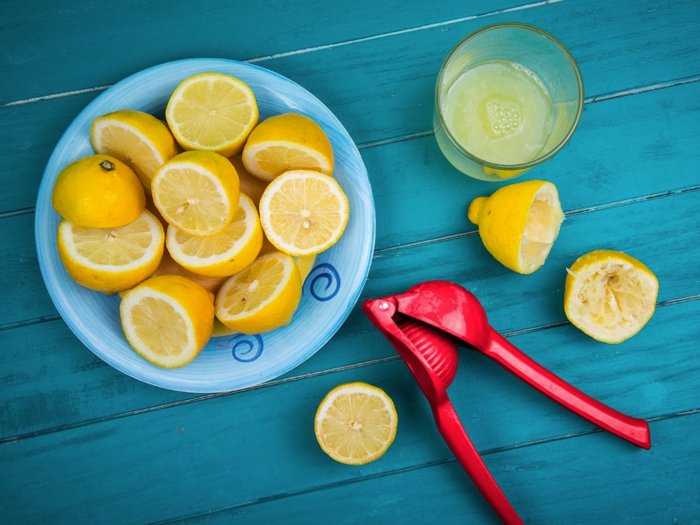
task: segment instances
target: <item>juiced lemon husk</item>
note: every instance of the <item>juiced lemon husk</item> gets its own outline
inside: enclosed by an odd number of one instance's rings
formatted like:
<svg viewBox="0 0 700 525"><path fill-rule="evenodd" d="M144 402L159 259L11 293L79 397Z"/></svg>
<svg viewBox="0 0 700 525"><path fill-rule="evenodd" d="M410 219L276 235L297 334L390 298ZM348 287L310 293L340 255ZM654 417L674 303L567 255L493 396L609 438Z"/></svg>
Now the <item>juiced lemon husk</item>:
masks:
<svg viewBox="0 0 700 525"><path fill-rule="evenodd" d="M620 343L636 334L649 320L653 315L658 292L658 282L655 276L646 266L636 259L622 252L598 249L579 258L568 270L565 289L565 311L568 318L574 325L593 338L600 341L613 344Z"/></svg>
<svg viewBox="0 0 700 525"><path fill-rule="evenodd" d="M497 260L510 269L522 274L531 274L544 264L558 235L564 216L555 186L549 182L534 180L503 187L489 197L479 197L471 203L468 213L470 221L479 226L479 232L485 247Z"/></svg>

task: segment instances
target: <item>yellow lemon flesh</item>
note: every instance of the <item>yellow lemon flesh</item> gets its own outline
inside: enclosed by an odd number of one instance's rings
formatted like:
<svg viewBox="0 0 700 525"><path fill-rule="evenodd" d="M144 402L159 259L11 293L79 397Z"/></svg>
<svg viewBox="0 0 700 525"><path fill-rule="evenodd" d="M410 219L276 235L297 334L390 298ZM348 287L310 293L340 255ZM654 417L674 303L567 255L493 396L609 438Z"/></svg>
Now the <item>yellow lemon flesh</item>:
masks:
<svg viewBox="0 0 700 525"><path fill-rule="evenodd" d="M242 161L250 173L263 180L270 181L285 172L298 169L312 170L331 175L333 170L333 151L329 140L319 125L307 117L294 113L288 113L268 118L258 125L250 135L243 150Z"/></svg>
<svg viewBox="0 0 700 525"><path fill-rule="evenodd" d="M338 184L334 179L321 173L307 170L295 170L288 172L274 180L265 191L260 201L260 220L267 238L276 248L285 253L296 256L307 256L319 253L327 249L339 240L346 226L349 215L349 206L347 198Z"/></svg>
<svg viewBox="0 0 700 525"><path fill-rule="evenodd" d="M210 294L199 285L184 277L172 275L164 275L149 279L127 293L122 300L120 307L122 325L127 339L136 352L153 364L166 368L176 368L184 366L195 358L210 339L213 327L214 307Z"/></svg>
<svg viewBox="0 0 700 525"><path fill-rule="evenodd" d="M259 201L268 185L268 182L262 180L250 174L245 167L243 163L240 155L235 155L228 160L232 163L238 174L240 182L240 191L250 197L257 208L259 205Z"/></svg>
<svg viewBox="0 0 700 525"><path fill-rule="evenodd" d="M568 270L565 288L565 313L572 324L594 339L611 344L620 343L636 334L653 317L658 291L658 281L653 273L646 266L636 259L622 252L605 250L597 250L580 257Z"/></svg>
<svg viewBox="0 0 700 525"><path fill-rule="evenodd" d="M143 112L130 110L121 110L97 118L93 121L91 129L92 144L97 153L109 155L118 159L133 169L143 185L147 195L151 195L151 181L158 168L179 152L179 148L167 125L163 122L149 114Z"/></svg>
<svg viewBox="0 0 700 525"><path fill-rule="evenodd" d="M549 182L534 180L502 187L489 197L479 197L471 203L468 213L470 221L479 226L479 234L486 249L502 264L512 270L522 274L531 274L543 265L557 237L564 218L556 187Z"/></svg>
<svg viewBox="0 0 700 525"><path fill-rule="evenodd" d="M110 228L123 226L137 220L145 208L145 197L143 187L133 170L116 158L105 155L93 155L78 160L64 168L58 176L53 189L52 204L57 213L74 224L90 228Z"/></svg>
<svg viewBox="0 0 700 525"><path fill-rule="evenodd" d="M154 204L162 216L168 223L184 233L195 236L211 236L220 233L230 224L238 207L239 199L239 179L234 167L227 159L216 153L201 151L181 153L163 165L157 172L152 181L152 189Z"/></svg>
<svg viewBox="0 0 700 525"><path fill-rule="evenodd" d="M313 268L316 258L316 254L308 257L293 257L299 269L302 285L302 287ZM214 323L214 329L212 337L218 337L229 336L238 332L226 326L217 318ZM260 255L263 255L278 251L268 241L264 240L271 249L263 253L261 249ZM211 287L206 288L216 294L221 287L221 283L227 279L224 278L218 285L214 291ZM199 280L204 279L208 279L212 280L215 278L210 278L198 277ZM286 324L281 325L285 326L291 322L291 317ZM165 261L167 253L163 256Z"/></svg>
<svg viewBox="0 0 700 525"><path fill-rule="evenodd" d="M203 73L184 80L173 92L166 109L166 118L172 132L179 144L186 150L205 150L214 151L225 156L230 156L241 151L246 140L258 121L258 109L254 95L247 85L236 78L219 73Z"/></svg>
<svg viewBox="0 0 700 525"><path fill-rule="evenodd" d="M256 209L251 199L244 194L239 195L239 205L231 223L220 233L209 237L195 237L179 231L175 228L168 228L166 239L166 245L170 254L175 261L188 270L197 274L210 277L228 277L240 271L253 262L259 254L262 245L263 235Z"/></svg>
<svg viewBox="0 0 700 525"><path fill-rule="evenodd" d="M150 212L144 210L141 216L135 221L125 226L114 228L85 228L64 220L60 225L58 231L58 250L63 263L71 277L82 286L107 294L111 294L132 288L152 275L160 263L163 254L164 234L161 224Z"/></svg>
<svg viewBox="0 0 700 525"><path fill-rule="evenodd" d="M382 390L366 383L356 382L341 385L330 391L319 405L315 419L315 433L319 444L325 453L338 462L351 465L361 465L376 460L384 454L393 442L396 434L398 418L394 405L390 397Z"/></svg>
<svg viewBox="0 0 700 525"><path fill-rule="evenodd" d="M225 325L233 330L248 334L264 333L280 327L289 322L299 303L301 296L301 279L299 270L294 260L289 256L278 252L260 257L244 270L229 278L221 288L216 298L216 316Z"/></svg>

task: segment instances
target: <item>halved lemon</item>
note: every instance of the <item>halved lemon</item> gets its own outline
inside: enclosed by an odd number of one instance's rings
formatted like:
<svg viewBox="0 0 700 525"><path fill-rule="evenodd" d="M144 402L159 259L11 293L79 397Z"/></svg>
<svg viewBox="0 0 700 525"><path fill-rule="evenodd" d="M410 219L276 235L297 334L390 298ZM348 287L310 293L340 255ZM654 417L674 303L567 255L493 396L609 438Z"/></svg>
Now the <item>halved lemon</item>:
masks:
<svg viewBox="0 0 700 525"><path fill-rule="evenodd" d="M291 319L299 303L301 296L301 278L296 262L289 256L278 252L260 257L244 270L229 278L221 288L216 298L216 316L225 325L233 330L248 334L264 333L281 327Z"/></svg>
<svg viewBox="0 0 700 525"><path fill-rule="evenodd" d="M167 125L163 122L149 114L143 112L130 110L121 110L97 118L92 122L91 133L92 142L95 152L112 156L125 163L133 169L143 185L147 195L151 195L151 181L158 168L171 158L178 154L179 148Z"/></svg>
<svg viewBox="0 0 700 525"><path fill-rule="evenodd" d="M172 132L179 144L186 150L205 150L214 151L225 156L230 156L241 151L248 136L258 122L258 110L254 94L245 83L228 75L213 72L199 74L184 80L173 92L166 109L166 118Z"/></svg>
<svg viewBox="0 0 700 525"><path fill-rule="evenodd" d="M165 220L179 230L190 235L203 237L215 235L223 231L231 222L239 204L239 179L234 167L227 159L216 153L203 151L193 151L179 154L163 165L157 172L152 181L152 189L154 204Z"/></svg>
<svg viewBox="0 0 700 525"><path fill-rule="evenodd" d="M266 119L256 127L250 135L243 151L242 160L249 172L262 180L270 181L287 171L299 169L314 170L331 176L333 169L333 151L329 140L319 125L308 117L294 113L287 113Z"/></svg>
<svg viewBox="0 0 700 525"><path fill-rule="evenodd" d="M58 250L63 263L71 277L82 286L107 294L111 294L132 288L152 275L160 263L164 248L164 234L162 224L149 212L145 209L137 220L127 225L116 228L88 228L76 225L68 221L63 221L58 228Z"/></svg>
<svg viewBox="0 0 700 525"><path fill-rule="evenodd" d="M166 245L170 254L175 261L188 270L197 274L209 277L228 277L238 272L253 262L259 254L262 245L263 235L257 212L251 198L241 193L239 197L239 205L232 221L221 233L208 237L197 237L181 232L176 228L168 228L166 239Z"/></svg>
<svg viewBox="0 0 700 525"><path fill-rule="evenodd" d="M177 368L185 365L195 358L210 339L213 327L214 311L212 296L199 285L184 277L173 275L164 275L149 279L127 293L122 300L120 307L121 321L127 339L136 352L152 363L165 368Z"/></svg>
<svg viewBox="0 0 700 525"><path fill-rule="evenodd" d="M472 202L468 211L469 220L479 226L479 233L485 247L500 263L512 270L522 274L531 274L543 265L558 235L561 224L564 218L556 187L551 183L539 179L502 187L489 197L479 197Z"/></svg>
<svg viewBox="0 0 700 525"><path fill-rule="evenodd" d="M378 459L386 452L394 440L396 434L398 418L393 401L383 390L363 382L357 382L340 385L329 392L319 406L316 414L314 427L317 440L324 452L338 462L351 465L362 465Z"/></svg>
<svg viewBox="0 0 700 525"><path fill-rule="evenodd" d="M620 343L636 334L653 317L659 287L657 278L645 265L638 260L622 252L598 249L579 258L567 271L564 306L567 317L574 325L588 335L599 341L613 344Z"/></svg>
<svg viewBox="0 0 700 525"><path fill-rule="evenodd" d="M300 272L302 287L313 268L316 259L315 255L307 257L294 257ZM218 337L229 336L238 332L224 325L217 317L214 324L214 329L212 337ZM213 278L198 277L195 281L201 284L210 291L217 293L224 281L222 281L215 290L200 282L203 279L208 279L213 280ZM263 253L261 249L260 256L264 255L268 253L277 252L277 251L273 246L272 250ZM167 250L163 258L164 261L167 256ZM272 246L269 242L265 241L270 246ZM291 318L287 321L291 323ZM281 326L287 326L285 324Z"/></svg>
<svg viewBox="0 0 700 525"><path fill-rule="evenodd" d="M303 170L296 170L288 172L274 180L265 191L260 201L260 221L268 239L279 251L296 256L309 256L326 250L340 239L349 218L349 206L347 198L338 184L333 178L318 172Z"/></svg>

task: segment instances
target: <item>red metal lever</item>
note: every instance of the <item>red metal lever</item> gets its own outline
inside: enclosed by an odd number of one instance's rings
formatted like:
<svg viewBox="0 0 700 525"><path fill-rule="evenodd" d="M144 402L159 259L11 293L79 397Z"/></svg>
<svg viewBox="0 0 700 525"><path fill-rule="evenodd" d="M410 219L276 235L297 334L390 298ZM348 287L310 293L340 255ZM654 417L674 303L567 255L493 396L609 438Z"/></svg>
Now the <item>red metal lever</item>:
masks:
<svg viewBox="0 0 700 525"><path fill-rule="evenodd" d="M519 517L514 509L495 481L469 438L450 401L448 400L433 408L434 415L438 429L449 447L477 488L503 522L507 525L523 525L523 521Z"/></svg>
<svg viewBox="0 0 700 525"><path fill-rule="evenodd" d="M603 404L580 391L537 363L515 347L496 331L491 329L487 344L481 351L504 368L531 386L560 404L584 418L608 431L645 449L651 449L649 424L644 420L631 417L621 413Z"/></svg>

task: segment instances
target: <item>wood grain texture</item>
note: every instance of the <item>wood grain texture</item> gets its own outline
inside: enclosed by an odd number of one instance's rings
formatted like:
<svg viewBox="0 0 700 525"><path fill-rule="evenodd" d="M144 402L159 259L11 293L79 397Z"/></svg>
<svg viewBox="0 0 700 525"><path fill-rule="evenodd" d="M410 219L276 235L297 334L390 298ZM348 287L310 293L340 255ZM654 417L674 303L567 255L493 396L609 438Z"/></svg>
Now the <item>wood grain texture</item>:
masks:
<svg viewBox="0 0 700 525"><path fill-rule="evenodd" d="M317 96L333 110L358 143L369 143L431 131L434 83L441 62L452 46L468 33L484 25L484 20L478 19L452 25L408 33L352 45L270 60L261 64L298 82ZM700 67L695 60L692 28L683 21L700 14L700 3L684 1L661 4L651 13L641 4L629 2L613 3L597 0L586 2L566 2L490 17L488 22L521 21L539 25L563 39L580 63L588 97L650 85L674 79L700 76ZM3 124L0 128L0 154L8 159L8 164L0 175L0 183L19 181L17 188L0 197L0 213L32 206L44 167L57 140L80 110L99 93L88 94L2 109ZM640 44L641 35L653 35L654 54L649 53L647 44ZM615 119L613 109L605 120L621 126L626 119ZM585 144L576 134L572 144ZM617 143L606 137L605 144L614 147ZM663 136L653 132L654 139L663 141ZM645 113L640 111L635 118L639 120ZM431 154L439 154L433 144ZM686 154L698 148L684 149ZM458 172L449 168L455 178ZM698 102L690 102L691 110ZM135 68L121 76L139 70ZM104 78L95 83L105 84Z"/></svg>
<svg viewBox="0 0 700 525"><path fill-rule="evenodd" d="M395 361L357 370L350 370L176 407L103 422L0 445L4 481L0 482L0 499L9 522L92 522L102 515L114 516L114 522L149 522L247 504L295 492L309 491L367 476L377 476L448 460L453 457L435 429L430 410L403 362ZM692 321L700 312L700 300L660 308L649 327L623 346L596 345L569 326L511 338L514 344L591 395L635 416L658 416L700 406L700 392L690 386L700 370L700 356L694 349ZM479 354L461 350L459 369L449 393L477 449L484 450L591 431L593 426L545 398ZM331 461L319 448L311 428L316 407L327 391L343 382L362 380L381 387L394 399L399 417L397 440L381 460L361 467L348 467ZM602 470L610 462L655 453L663 444L652 429L653 448L648 454L607 433L588 446L579 439L571 439L566 450L589 459L583 463ZM512 460L510 471L496 466L493 474L503 483L529 463ZM670 447L664 454L676 457L687 452L685 444ZM122 503L125 494L129 494L129 506ZM551 482L569 477L557 474ZM540 462L548 454L540 450ZM547 473L552 468L540 463Z"/></svg>
<svg viewBox="0 0 700 525"><path fill-rule="evenodd" d="M39 274L33 240L33 207L41 173L57 140L75 116L106 85L153 64L188 56L251 59L300 83L329 105L361 146L374 188L378 216L378 249L362 299L401 291L431 277L454 280L470 288L486 306L491 322L526 353L589 394L626 413L652 419L652 451L645 452L593 427L521 383L481 355L461 350L458 374L449 392L468 431L510 499L528 523L700 524L700 440L700 355L696 348L700 285L697 275L700 185L697 173L700 64L697 60L699 4L694 0L644 2L566 1L544 6L523 0L419 2L287 3L279 2L182 4L128 0L118 5L99 5L90 0L54 3L6 1L0 4L0 117L0 184L0 272L4 291L0 299L0 465L0 508L7 523L147 523L169 521L255 523L401 522L495 523L495 518L437 434L429 409L405 366L357 308L325 349L279 380L241 393L199 397L157 389L122 375L89 352L57 317ZM529 22L553 33L570 48L583 72L588 103L574 140L555 158L526 176L556 182L569 215L547 264L532 276L516 276L493 261L464 215L470 199L498 188L460 176L441 156L430 133L434 79L445 55L464 35L484 25L504 21ZM617 347L595 342L565 322L562 305L565 270L580 254L599 248L621 249L643 260L659 277L661 307L639 335ZM339 466L320 452L311 424L318 401L335 385L359 380L377 384L393 397L399 413L398 438L383 459L362 467ZM83 88L88 93L31 103L29 99ZM492 14L522 4L530 8Z"/></svg>
<svg viewBox="0 0 700 525"><path fill-rule="evenodd" d="M700 414L651 423L651 430L656 442L652 451L646 453L606 439L602 434L587 435L576 439L546 443L487 456L485 461L525 523L558 525L621 524L626 525L699 524L697 510L700 443L695 437L700 429ZM188 524L261 523L328 523L349 524L361 522L378 523L392 522L457 524L496 525L500 523L455 461L398 472L392 476L353 480L318 492L283 495L257 505L247 505L228 510L208 511L198 516L175 521Z"/></svg>
<svg viewBox="0 0 700 525"><path fill-rule="evenodd" d="M493 326L504 333L567 321L562 306L566 268L579 256L594 249L605 248L619 249L637 257L655 272L660 282L660 302L700 294L700 282L687 279L694 270L696 251L690 249L700 227L700 213L696 210L700 192L696 192L577 215L567 219L546 264L532 276L521 276L498 265L485 250L478 236L474 235L440 243L383 253L374 259L367 284L360 300L401 292L422 280L445 279L460 283L476 294L486 309ZM156 393L151 399L151 390L104 366L62 327L62 352L66 352L65 361L53 368L51 380L44 383L39 375L46 365L44 356L53 345L54 337L40 335L50 324L0 332L8 351L0 355L2 373L7 374L8 390L3 428L9 428L4 437L144 408L178 398ZM393 351L360 311L358 305L336 336L310 361L290 373L288 377L359 363L394 355ZM34 396L45 396L53 400L42 419L35 419ZM569 327L589 348L613 348L593 341L573 328ZM8 317L12 314L12 294L0 301ZM44 288L39 276L35 276L34 295L38 296ZM83 390L83 385L112 384L113 388ZM35 331L30 348L25 347L27 329ZM11 378L26 376L28 380L14 383ZM36 310L34 316L46 315L50 310ZM9 288L12 293L20 293L18 288Z"/></svg>
<svg viewBox="0 0 700 525"><path fill-rule="evenodd" d="M7 1L0 4L0 58L5 76L0 92L0 105L11 101L112 83L139 70L176 58L206 57L211 58L251 59L316 47L449 20L475 16L528 3L516 0L477 0L466 3L453 0L441 2L427 10L423 4L389 1L322 2L312 7L302 2L280 2L265 0L252 3L218 1L202 3L175 3L162 0L147 3L131 0L110 6L86 0L67 3ZM402 16L393 16L399 10Z"/></svg>

